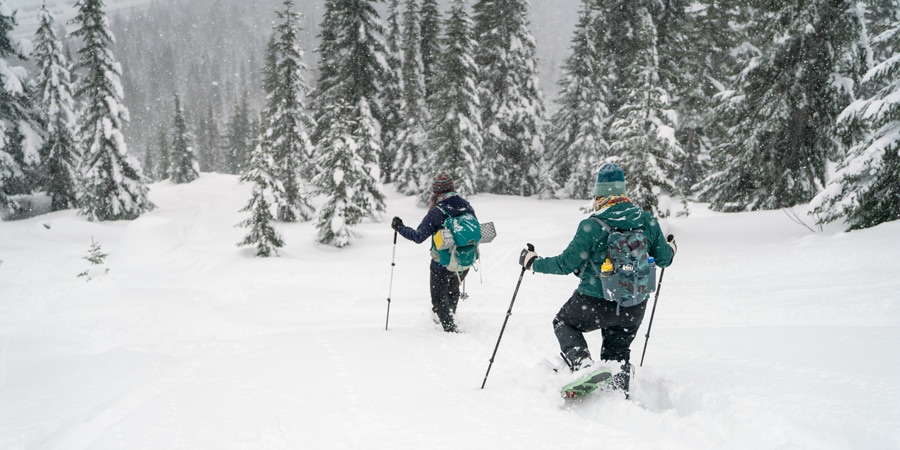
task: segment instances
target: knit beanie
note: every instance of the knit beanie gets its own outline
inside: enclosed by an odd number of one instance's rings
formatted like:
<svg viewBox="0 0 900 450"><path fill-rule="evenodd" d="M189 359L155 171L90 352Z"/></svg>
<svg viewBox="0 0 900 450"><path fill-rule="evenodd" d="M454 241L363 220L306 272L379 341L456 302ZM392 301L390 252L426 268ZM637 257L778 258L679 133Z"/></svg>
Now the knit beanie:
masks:
<svg viewBox="0 0 900 450"><path fill-rule="evenodd" d="M613 163L605 163L598 171L597 179L593 193L594 197L606 197L614 195L625 195L626 188L624 174L623 170L617 165Z"/></svg>
<svg viewBox="0 0 900 450"><path fill-rule="evenodd" d="M446 172L440 172L434 176L432 187L432 193L437 194L442 194L448 192L454 191L454 184L452 176Z"/></svg>

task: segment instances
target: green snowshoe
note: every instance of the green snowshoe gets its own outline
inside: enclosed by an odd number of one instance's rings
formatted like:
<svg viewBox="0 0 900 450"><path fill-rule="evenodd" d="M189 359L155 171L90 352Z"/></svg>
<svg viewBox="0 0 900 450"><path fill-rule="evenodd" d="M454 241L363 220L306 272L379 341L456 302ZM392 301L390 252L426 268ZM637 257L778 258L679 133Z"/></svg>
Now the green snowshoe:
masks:
<svg viewBox="0 0 900 450"><path fill-rule="evenodd" d="M606 386L613 382L613 376L610 370L604 368L589 373L577 380L564 386L561 390L562 397L566 399L577 399Z"/></svg>

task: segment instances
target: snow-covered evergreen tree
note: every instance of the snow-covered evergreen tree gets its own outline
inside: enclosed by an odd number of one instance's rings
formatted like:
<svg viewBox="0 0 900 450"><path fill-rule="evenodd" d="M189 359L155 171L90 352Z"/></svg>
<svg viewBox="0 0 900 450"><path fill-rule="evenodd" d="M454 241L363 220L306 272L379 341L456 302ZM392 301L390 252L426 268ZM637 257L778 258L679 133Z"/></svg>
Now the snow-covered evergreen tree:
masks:
<svg viewBox="0 0 900 450"><path fill-rule="evenodd" d="M422 61L426 104L430 97L436 90L436 83L440 75L438 72L440 65L441 52L440 41L441 32L440 25L441 21L440 12L438 8L437 0L423 0L419 9L420 13L420 53Z"/></svg>
<svg viewBox="0 0 900 450"><path fill-rule="evenodd" d="M783 208L810 201L824 185L827 159L842 154L842 149L834 135L836 117L850 102L855 77L862 71L859 43L865 42L860 12L851 0L817 0L806 2L767 3L762 13L772 15L757 30L764 39L765 49L743 71L736 91L724 98L734 104L721 110L739 114L739 119L728 130L730 140L716 147L712 153L716 170L703 183L701 198L710 202L714 210L727 211ZM726 123L731 117L719 117Z"/></svg>
<svg viewBox="0 0 900 450"><path fill-rule="evenodd" d="M72 130L75 123L75 108L71 84L70 67L55 29L57 23L44 3L39 14L39 26L36 32L32 57L38 69L34 84L33 95L41 120L44 125L45 139L41 151L43 171L46 177L46 191L51 200L51 210L55 211L76 207L76 191L79 184L78 167L80 156Z"/></svg>
<svg viewBox="0 0 900 450"><path fill-rule="evenodd" d="M566 197L586 199L591 197L597 169L609 154L609 144L604 137L610 113L605 100L609 97L608 86L600 82L602 73L609 69L602 64L601 52L603 40L600 13L594 0L583 0L570 49L571 53L566 59L562 68L563 76L559 83L561 89L558 109L551 119L548 129L547 146L549 166L554 184L563 187Z"/></svg>
<svg viewBox="0 0 900 450"><path fill-rule="evenodd" d="M275 191L279 182L271 175L275 164L274 156L267 140L263 138L259 140L251 155L247 169L240 177L241 182L253 183L251 198L241 211L249 213L249 217L240 222L237 226L250 229L248 233L238 246L256 246L256 256L267 257L277 255L277 249L284 246L284 240L272 224L275 220L271 210Z"/></svg>
<svg viewBox="0 0 900 450"><path fill-rule="evenodd" d="M165 125L160 124L157 131L156 138L156 148L159 158L154 170L157 180L163 180L168 179L171 165L171 151L168 139L168 135Z"/></svg>
<svg viewBox="0 0 900 450"><path fill-rule="evenodd" d="M156 163L152 141L152 139L149 139L145 146L144 157L142 163L143 175L148 182L154 182L159 180L156 174Z"/></svg>
<svg viewBox="0 0 900 450"><path fill-rule="evenodd" d="M206 115L198 121L196 129L196 143L197 151L201 172L212 172L221 170L220 142L221 138L217 120L214 114L212 104L207 107Z"/></svg>
<svg viewBox="0 0 900 450"><path fill-rule="evenodd" d="M114 39L108 27L108 22L101 0L80 0L74 5L79 9L73 22L78 28L72 32L73 36L81 38L83 45L78 51L80 57L75 69L80 71L74 96L81 106L77 122L78 138L82 156L82 188L79 194L80 212L90 220L110 220L133 219L155 207L147 198L147 188L144 184L137 160L130 156L121 130L128 118L128 112L122 102L123 92L120 82L121 66L115 59L110 49Z"/></svg>
<svg viewBox="0 0 900 450"><path fill-rule="evenodd" d="M381 171L384 182L394 182L393 166L398 144L398 136L402 122L403 98L402 71L401 35L399 0L389 0L386 24L386 54L387 68L384 75L382 95L383 111L382 130L383 150L380 161Z"/></svg>
<svg viewBox="0 0 900 450"><path fill-rule="evenodd" d="M240 174L247 169L251 151L253 150L254 130L254 126L251 112L248 101L248 94L245 92L241 98L240 102L235 106L228 125L225 147L225 168L224 166L225 173L234 174Z"/></svg>
<svg viewBox="0 0 900 450"><path fill-rule="evenodd" d="M326 0L320 36L318 81L313 95L315 127L313 142L317 146L318 137L331 127L327 120L333 116L332 106L338 101L350 106L351 122L359 124L365 122L360 115L361 104L365 103L378 127L383 116L379 100L382 90L381 81L387 68L383 24L373 5L373 0ZM382 152L380 143L373 153L377 158Z"/></svg>
<svg viewBox="0 0 900 450"><path fill-rule="evenodd" d="M746 34L753 9L746 2L705 0L700 7L691 7L682 24L683 29L666 39L660 48L660 53L666 56L661 62L661 72L668 75L673 106L678 113L675 135L684 150L684 156L676 160L679 166L679 175L672 181L686 195L692 195L697 184L705 178L711 167L710 154L717 144L730 138L724 130L723 121L716 117L716 96L729 88L735 67L742 67L738 60L754 47L747 44L753 39Z"/></svg>
<svg viewBox="0 0 900 450"><path fill-rule="evenodd" d="M896 43L897 24L900 20L900 0L863 0L862 3L866 6L864 11L866 22L866 26L870 39L873 61L886 61L896 54L897 50ZM865 93L870 87L863 87ZM867 84L871 84L872 80L867 80Z"/></svg>
<svg viewBox="0 0 900 450"><path fill-rule="evenodd" d="M862 80L863 86L870 84L881 86L871 97L858 100L846 108L838 118L839 130L854 141L846 157L839 165L836 172L824 190L812 200L813 212L821 223L831 222L843 217L850 229L868 228L883 222L900 219L900 141L900 53L895 53L877 64L867 72ZM893 26L874 38L879 46L885 41L891 43L896 49L900 43L900 19Z"/></svg>
<svg viewBox="0 0 900 450"><path fill-rule="evenodd" d="M609 127L610 154L614 155L615 162L623 169L628 180L628 196L634 203L661 216L666 216L670 212L667 206L660 207L658 200L659 193L677 193L677 188L672 181L677 171L675 161L683 152L675 137L674 127L669 99L660 79L656 28L648 8L640 1L618 0L611 2L611 6L628 21L616 22L614 33L624 35L617 41L616 68L620 80L616 87L616 96L621 103L614 112Z"/></svg>
<svg viewBox="0 0 900 450"><path fill-rule="evenodd" d="M363 211L366 217L379 221L385 209L385 197L379 174L378 153L371 151L380 145L379 123L374 119L374 114L370 112L367 101L363 99L354 109L359 112L359 121L356 125L354 137L359 146L362 165L354 168L358 175L351 177L356 180L351 186L353 186L351 201Z"/></svg>
<svg viewBox="0 0 900 450"><path fill-rule="evenodd" d="M444 49L435 71L437 77L434 91L428 103L433 113L428 128L427 146L428 150L426 167L432 170L425 175L431 176L438 171L446 171L453 174L455 189L466 195L478 193L478 163L481 159L482 144L479 96L475 88L477 69L471 55L475 45L472 34L473 22L467 13L464 0L454 0L445 23L445 34L441 42ZM425 193L430 196L430 189Z"/></svg>
<svg viewBox="0 0 900 450"><path fill-rule="evenodd" d="M275 173L280 189L275 190L275 203L278 219L285 222L306 221L313 217L313 209L309 203L305 185L313 176L312 146L306 129L313 124L305 104L309 89L305 80L307 68L303 60L303 52L299 46L298 34L302 16L293 10L293 1L286 0L282 11L276 12L280 21L274 26L274 66L268 67L271 77L267 90L267 103L264 115L268 125L265 134L273 153Z"/></svg>
<svg viewBox="0 0 900 450"><path fill-rule="evenodd" d="M713 116L714 96L726 88L732 69L737 66L736 54L740 53L739 45L745 44L748 40L742 35L745 28L747 7L745 3L737 3L733 0L705 0L699 1L670 0L650 10L657 27L660 78L678 118L675 124L676 139L684 151L682 157L676 157L678 169L672 181L684 195L692 195L694 186L705 177L709 167L709 155L712 147L722 138L720 124Z"/></svg>
<svg viewBox="0 0 900 450"><path fill-rule="evenodd" d="M314 179L319 192L330 199L318 213L316 225L320 233L319 240L339 246L348 245L351 234L348 228L360 222L359 214L377 219L384 210L384 195L381 190L379 164L382 151L379 102L381 95L381 80L387 68L382 23L370 0L330 0L326 2L322 25L318 83L314 96L316 128L315 139L317 168L322 173ZM322 174L334 174L337 170L347 178L343 183ZM344 146L341 142L352 143L353 152L332 149ZM348 195L353 204L339 205L335 203ZM352 192L340 192L345 186L351 186ZM345 215L344 209L355 211Z"/></svg>
<svg viewBox="0 0 900 450"><path fill-rule="evenodd" d="M421 54L421 29L419 21L419 9L417 0L406 0L404 6L402 40L402 75L403 95L402 124L397 138L398 145L394 168L395 178L395 187L402 193L409 195L423 195L423 181L431 178L423 163L427 156L424 147L426 136L425 128L428 118L425 102L425 82Z"/></svg>
<svg viewBox="0 0 900 450"><path fill-rule="evenodd" d="M377 169L377 162L367 158L368 151L364 149L373 145L370 141L377 141L379 136L372 120L367 124L353 123L351 118L356 108L339 102L331 107L326 121L331 125L323 134L319 142L319 153L317 165L323 171L314 178L313 182L319 189L318 193L323 194L326 198L325 204L318 210L315 221L318 242L339 247L348 246L355 235L352 230L353 226L359 224L363 219L374 215L383 208L384 199L372 175ZM371 117L368 113L360 117Z"/></svg>
<svg viewBox="0 0 900 450"><path fill-rule="evenodd" d="M33 184L33 170L40 162L38 149L39 141L32 143L25 139L26 134L36 136L25 82L27 73L23 67L11 65L10 58L26 59L20 44L11 34L16 24L15 14L6 0L0 0L0 208L15 208L17 205L9 195L29 193Z"/></svg>
<svg viewBox="0 0 900 450"><path fill-rule="evenodd" d="M542 166L544 109L538 84L534 39L529 28L527 0L478 0L473 4L474 34L478 46L474 53L479 72L478 85L482 111L482 120L484 133L482 158L480 162L482 191L506 194L529 195L543 191L542 174L546 172Z"/></svg>
<svg viewBox="0 0 900 450"><path fill-rule="evenodd" d="M169 179L174 183L179 184L192 182L199 177L199 165L192 142L192 137L187 128L179 97L176 93L174 100L174 104L175 114L173 128L173 137L171 151L171 162L169 170Z"/></svg>

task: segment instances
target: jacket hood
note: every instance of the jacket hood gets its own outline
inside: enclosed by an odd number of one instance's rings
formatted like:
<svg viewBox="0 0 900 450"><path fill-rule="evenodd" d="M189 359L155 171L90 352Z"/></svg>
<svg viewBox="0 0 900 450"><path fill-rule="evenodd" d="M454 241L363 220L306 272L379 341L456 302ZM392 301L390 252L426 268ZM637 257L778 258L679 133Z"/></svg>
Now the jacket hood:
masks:
<svg viewBox="0 0 900 450"><path fill-rule="evenodd" d="M611 228L626 229L631 229L643 226L644 222L643 217L644 211L635 204L627 203L618 203L603 209L596 213L594 215L608 224Z"/></svg>
<svg viewBox="0 0 900 450"><path fill-rule="evenodd" d="M467 201L457 194L454 193L439 201L436 206L442 209L447 214L454 217L467 213L471 213L474 214L474 211L468 201Z"/></svg>

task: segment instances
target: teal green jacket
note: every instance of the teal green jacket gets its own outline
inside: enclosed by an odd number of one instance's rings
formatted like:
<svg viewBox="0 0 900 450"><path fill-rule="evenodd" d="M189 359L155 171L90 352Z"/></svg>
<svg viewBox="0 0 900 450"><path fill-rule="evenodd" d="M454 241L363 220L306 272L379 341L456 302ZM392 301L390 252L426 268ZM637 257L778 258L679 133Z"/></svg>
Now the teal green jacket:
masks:
<svg viewBox="0 0 900 450"><path fill-rule="evenodd" d="M603 292L598 274L590 264L586 264L589 258L599 268L607 257L607 242L608 234L599 223L589 217L580 222L575 235L564 251L560 255L552 257L540 257L534 261L532 268L535 272L554 274L568 274L578 271L581 281L577 290L581 294L603 299ZM656 219L649 213L630 203L617 203L594 215L613 228L624 229L643 229L649 241L649 254L655 258L655 264L660 267L668 267L672 262L675 252L669 245Z"/></svg>

